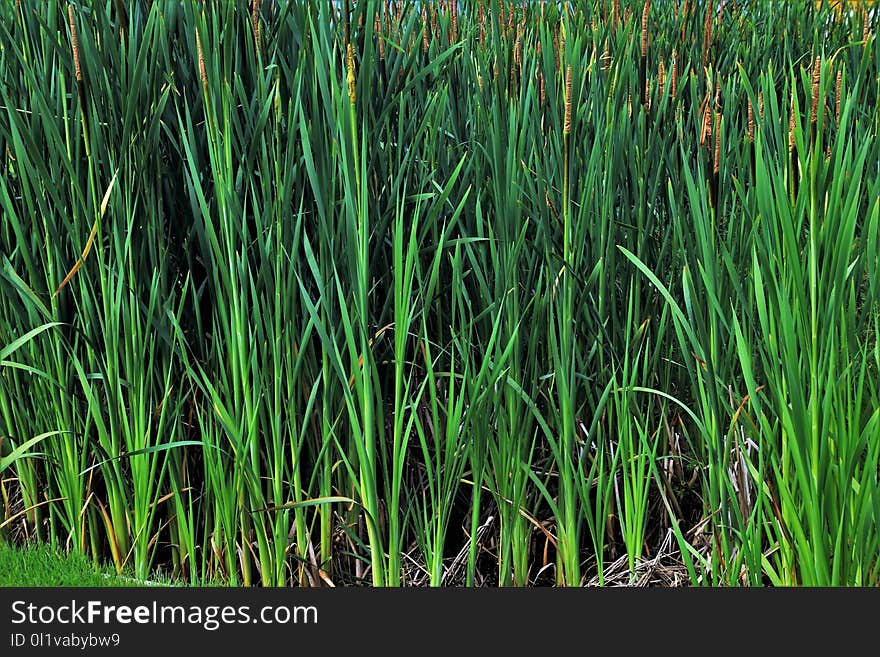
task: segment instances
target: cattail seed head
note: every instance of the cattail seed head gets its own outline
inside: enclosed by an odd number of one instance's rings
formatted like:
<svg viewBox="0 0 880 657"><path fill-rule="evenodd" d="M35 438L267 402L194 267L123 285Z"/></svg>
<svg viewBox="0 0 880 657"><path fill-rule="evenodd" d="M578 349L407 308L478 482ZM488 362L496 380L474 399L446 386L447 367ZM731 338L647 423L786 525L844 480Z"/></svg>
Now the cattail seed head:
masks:
<svg viewBox="0 0 880 657"><path fill-rule="evenodd" d="M572 70L570 65L568 65L566 73L565 103L564 132L565 137L571 133L572 103Z"/></svg>
<svg viewBox="0 0 880 657"><path fill-rule="evenodd" d="M706 146L708 137L711 136L711 113L710 104L707 98L703 114L703 119L701 124L700 145L701 147Z"/></svg>
<svg viewBox="0 0 880 657"><path fill-rule="evenodd" d="M684 0L684 3L682 9L682 15L681 40L684 41L685 39L687 23L687 18L689 10L689 4L688 0Z"/></svg>
<svg viewBox="0 0 880 657"><path fill-rule="evenodd" d="M452 38L454 42L458 42L458 13L457 8L458 4L458 0L453 0L451 3L451 12L452 34Z"/></svg>
<svg viewBox="0 0 880 657"><path fill-rule="evenodd" d="M674 99L677 93L678 72L677 59L677 51L673 48L672 59L671 84L671 94Z"/></svg>
<svg viewBox="0 0 880 657"><path fill-rule="evenodd" d="M704 23L704 36L703 59L703 67L705 68L708 62L708 56L712 43L712 20L714 12L714 0L710 0L707 4L707 8Z"/></svg>
<svg viewBox="0 0 880 657"><path fill-rule="evenodd" d="M374 30L377 36L379 56L380 60L384 60L384 49L383 28L382 21L378 12L374 16ZM427 29L422 31L426 33ZM423 16L424 14L424 8L423 10Z"/></svg>
<svg viewBox="0 0 880 657"><path fill-rule="evenodd" d="M208 82L205 63L205 60L198 30L196 30L196 36L199 65L199 70L200 76L204 90L207 92Z"/></svg>
<svg viewBox="0 0 880 657"><path fill-rule="evenodd" d="M821 73L821 57L816 57L814 61L812 73L812 85L811 94L812 98L811 109L811 123L815 124L817 120L818 114Z"/></svg>
<svg viewBox="0 0 880 657"><path fill-rule="evenodd" d="M427 54L429 50L428 31L427 11L425 7L426 6L422 6L422 21L423 27L422 32L423 52Z"/></svg>
<svg viewBox="0 0 880 657"><path fill-rule="evenodd" d="M258 52L261 50L261 36L260 13L261 0L253 0L252 5L252 25L255 43Z"/></svg>
<svg viewBox="0 0 880 657"><path fill-rule="evenodd" d="M759 104L759 118L762 122L764 118L764 96L763 91L760 91L758 96Z"/></svg>
<svg viewBox="0 0 880 657"><path fill-rule="evenodd" d="M650 9L650 0L645 0L642 17L641 30L641 55L643 59L647 57L648 41L648 21Z"/></svg>
<svg viewBox="0 0 880 657"><path fill-rule="evenodd" d="M514 49L514 60L517 67L521 70L522 68L522 33L518 33Z"/></svg>
<svg viewBox="0 0 880 657"><path fill-rule="evenodd" d="M717 175L720 169L721 136L721 112L716 112L715 121L715 126L713 138L714 144L713 173Z"/></svg>
<svg viewBox="0 0 880 657"><path fill-rule="evenodd" d="M753 106L750 98L748 101L748 137L749 143L754 143L754 119Z"/></svg>
<svg viewBox="0 0 880 657"><path fill-rule="evenodd" d="M347 46L347 82L350 101L352 105L356 105L356 84L354 58L354 51L353 46L350 42Z"/></svg>
<svg viewBox="0 0 880 657"><path fill-rule="evenodd" d="M836 78L836 89L835 112L836 124L839 128L841 107L842 85L842 71L838 70Z"/></svg>
<svg viewBox="0 0 880 657"><path fill-rule="evenodd" d="M708 138L712 136L712 117L711 113L713 97L713 82L710 78L707 82L707 93L703 102L703 115L701 125L700 146L710 147L707 143Z"/></svg>
<svg viewBox="0 0 880 657"><path fill-rule="evenodd" d="M75 71L75 75L77 82L82 82L83 78L81 68L79 54L78 39L77 35L74 15L72 6L68 4L68 13L71 36L71 46L73 55Z"/></svg>
<svg viewBox="0 0 880 657"><path fill-rule="evenodd" d="M792 97L791 107L790 111L789 134L789 149L794 151L796 144L795 134L795 130L796 122L795 117L794 98Z"/></svg>
<svg viewBox="0 0 880 657"><path fill-rule="evenodd" d="M557 72L559 71L560 65L560 58L559 37L558 28L554 32L554 45L555 63Z"/></svg>

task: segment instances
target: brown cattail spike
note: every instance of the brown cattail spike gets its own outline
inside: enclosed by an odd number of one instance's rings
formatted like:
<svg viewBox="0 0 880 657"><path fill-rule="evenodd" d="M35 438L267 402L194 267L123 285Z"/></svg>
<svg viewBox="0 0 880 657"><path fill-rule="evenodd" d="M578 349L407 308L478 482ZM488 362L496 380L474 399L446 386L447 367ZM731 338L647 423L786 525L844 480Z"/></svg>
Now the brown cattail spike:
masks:
<svg viewBox="0 0 880 657"><path fill-rule="evenodd" d="M707 94L704 101L703 110L703 115L701 124L700 145L702 147L707 145L707 139L711 134L711 126L712 128L711 114L712 83L710 79Z"/></svg>
<svg viewBox="0 0 880 657"><path fill-rule="evenodd" d="M748 104L748 137L749 143L754 143L754 119L753 106L750 98Z"/></svg>
<svg viewBox="0 0 880 657"><path fill-rule="evenodd" d="M647 57L648 41L648 21L650 9L650 0L645 0L642 17L641 30L641 55L643 59Z"/></svg>
<svg viewBox="0 0 880 657"><path fill-rule="evenodd" d="M836 78L836 90L835 113L836 124L839 128L841 107L842 83L842 71L838 70Z"/></svg>
<svg viewBox="0 0 880 657"><path fill-rule="evenodd" d="M715 122L715 126L713 138L714 142L713 174L718 175L720 168L721 136L721 113L716 111Z"/></svg>
<svg viewBox="0 0 880 657"><path fill-rule="evenodd" d="M714 11L714 0L710 0L707 4L707 7L704 24L703 66L705 68L708 63L708 57L712 42L712 22Z"/></svg>
<svg viewBox="0 0 880 657"><path fill-rule="evenodd" d="M196 36L199 65L199 70L200 76L204 90L207 92L208 82L205 63L205 60L198 30L196 30Z"/></svg>
<svg viewBox="0 0 880 657"><path fill-rule="evenodd" d="M565 102L564 135L566 136L570 135L571 131L572 107L572 70L570 65L568 65L566 73Z"/></svg>
<svg viewBox="0 0 880 657"><path fill-rule="evenodd" d="M522 33L518 33L516 41L514 51L514 60L517 67L521 72L522 66Z"/></svg>
<svg viewBox="0 0 880 657"><path fill-rule="evenodd" d="M812 73L812 87L811 92L812 96L811 113L811 123L815 124L818 116L820 83L821 77L821 57L816 57L814 61Z"/></svg>
<svg viewBox="0 0 880 657"><path fill-rule="evenodd" d="M543 108L545 104L546 100L545 83L543 72L539 71L538 75L539 79L540 103L541 107Z"/></svg>
<svg viewBox="0 0 880 657"><path fill-rule="evenodd" d="M560 60L559 55L560 51L559 44L559 39L558 26L554 33L554 43L555 65L558 73L560 66Z"/></svg>
<svg viewBox="0 0 880 657"><path fill-rule="evenodd" d="M685 40L687 23L687 18L689 10L689 5L688 0L684 0L681 16L682 16L681 39L683 41Z"/></svg>
<svg viewBox="0 0 880 657"><path fill-rule="evenodd" d="M422 10L422 24L423 22L422 33L423 49L424 53L428 53L429 49L428 31L427 10L423 5ZM380 43L381 46L381 40Z"/></svg>
<svg viewBox="0 0 880 657"><path fill-rule="evenodd" d="M677 51L673 48L672 57L671 86L671 94L674 99L677 94L678 71L677 58Z"/></svg>
<svg viewBox="0 0 880 657"><path fill-rule="evenodd" d="M254 38L258 53L261 49L261 36L260 13L261 0L253 0L252 5L252 21Z"/></svg>
<svg viewBox="0 0 880 657"><path fill-rule="evenodd" d="M354 50L352 45L350 42L347 46L347 82L350 101L352 105L356 105L356 84L354 60Z"/></svg>
<svg viewBox="0 0 880 657"><path fill-rule="evenodd" d="M72 6L68 5L68 11L69 23L71 35L71 46L73 55L75 71L75 75L77 82L81 83L83 79L80 62L78 40L73 10Z"/></svg>
<svg viewBox="0 0 880 657"><path fill-rule="evenodd" d="M452 39L453 43L458 41L458 17L457 10L458 0L453 0L450 4L451 10Z"/></svg>

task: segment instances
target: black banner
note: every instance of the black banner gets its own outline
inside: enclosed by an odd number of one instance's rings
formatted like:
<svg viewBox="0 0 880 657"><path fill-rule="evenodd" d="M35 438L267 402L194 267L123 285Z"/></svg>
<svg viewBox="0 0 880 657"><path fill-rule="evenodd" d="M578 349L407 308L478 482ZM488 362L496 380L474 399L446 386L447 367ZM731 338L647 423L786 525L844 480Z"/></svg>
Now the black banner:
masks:
<svg viewBox="0 0 880 657"><path fill-rule="evenodd" d="M701 652L725 648L762 654L775 644L788 653L797 646L838 651L852 644L877 652L874 630L880 593L866 590L788 590L508 589L379 590L375 589L109 588L0 588L0 654L12 656L36 651L48 654L184 654L193 648L221 655L280 648L287 654L313 649L329 655L350 651L389 654L453 651L468 655L480 651L543 654L549 651L638 650Z"/></svg>

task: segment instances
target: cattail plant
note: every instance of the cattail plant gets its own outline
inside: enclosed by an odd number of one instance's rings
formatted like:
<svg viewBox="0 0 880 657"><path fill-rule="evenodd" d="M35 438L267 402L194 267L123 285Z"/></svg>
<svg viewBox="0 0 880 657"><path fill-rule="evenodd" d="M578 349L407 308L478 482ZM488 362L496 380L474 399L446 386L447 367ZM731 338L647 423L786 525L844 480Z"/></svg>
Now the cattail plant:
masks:
<svg viewBox="0 0 880 657"><path fill-rule="evenodd" d="M0 471L0 527L10 540L48 541L145 578L160 570L176 582L274 586L635 584L660 578L697 585L880 585L880 489L880 379L877 375L880 209L878 55L868 17L798 6L753 1L742 7L710 1L577 3L459 2L226 2L220 23L216 3L45 1L37 12L21 2L0 3L0 154ZM835 74L833 108L824 99L822 65ZM838 127L818 144L826 109ZM768 24L782 30L776 39L756 32ZM27 454L29 436L41 437L38 454Z"/></svg>

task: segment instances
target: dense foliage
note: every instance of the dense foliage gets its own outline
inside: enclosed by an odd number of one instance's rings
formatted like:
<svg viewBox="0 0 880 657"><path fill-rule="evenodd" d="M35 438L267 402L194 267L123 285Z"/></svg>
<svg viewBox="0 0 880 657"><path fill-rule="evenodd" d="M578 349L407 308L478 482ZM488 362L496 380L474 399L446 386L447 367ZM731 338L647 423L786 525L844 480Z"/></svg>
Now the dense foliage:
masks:
<svg viewBox="0 0 880 657"><path fill-rule="evenodd" d="M776 584L880 584L880 251L880 168L877 18L869 12L766 1L404 2L205 1L59 2L7 4L0 28L0 473L6 533L53 542L145 577L158 570L196 582L214 578L244 584L506 585L611 583Z"/></svg>

